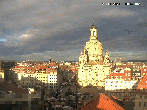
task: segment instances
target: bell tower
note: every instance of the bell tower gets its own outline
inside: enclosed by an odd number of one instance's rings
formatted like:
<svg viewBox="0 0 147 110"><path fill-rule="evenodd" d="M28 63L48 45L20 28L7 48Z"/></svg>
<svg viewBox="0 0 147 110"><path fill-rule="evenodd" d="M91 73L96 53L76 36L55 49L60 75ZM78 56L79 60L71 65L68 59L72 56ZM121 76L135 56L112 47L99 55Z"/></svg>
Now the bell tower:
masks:
<svg viewBox="0 0 147 110"><path fill-rule="evenodd" d="M94 24L94 20L93 23L90 29L90 37L88 42L86 42L86 46L84 48L84 52L81 51L81 54L79 58L78 76L78 82L80 85L85 87L86 86L90 85L103 87L105 84L105 79L111 72L111 65L108 52L107 50L105 56L103 56L103 49L102 44L98 39L97 29L95 25Z"/></svg>
<svg viewBox="0 0 147 110"><path fill-rule="evenodd" d="M93 25L92 25L90 30L91 32L90 40L98 39L97 34L97 29L95 25L94 24L94 19L93 21Z"/></svg>

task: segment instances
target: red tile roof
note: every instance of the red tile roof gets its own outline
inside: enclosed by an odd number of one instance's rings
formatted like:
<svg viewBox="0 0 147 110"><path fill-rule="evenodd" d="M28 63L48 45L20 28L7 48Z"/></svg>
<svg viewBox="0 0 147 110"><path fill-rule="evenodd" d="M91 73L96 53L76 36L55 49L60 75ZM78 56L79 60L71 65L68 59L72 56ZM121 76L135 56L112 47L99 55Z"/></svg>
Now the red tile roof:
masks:
<svg viewBox="0 0 147 110"><path fill-rule="evenodd" d="M41 66L37 65L36 68L37 69L47 69L49 67L45 66Z"/></svg>
<svg viewBox="0 0 147 110"><path fill-rule="evenodd" d="M147 95L147 92L145 91L147 88L147 75L138 83L137 92L138 93L144 93L142 94L146 93Z"/></svg>
<svg viewBox="0 0 147 110"><path fill-rule="evenodd" d="M12 67L15 68L26 68L23 66L14 66L16 67Z"/></svg>
<svg viewBox="0 0 147 110"><path fill-rule="evenodd" d="M57 70L54 68L48 68L47 71L53 70Z"/></svg>
<svg viewBox="0 0 147 110"><path fill-rule="evenodd" d="M5 91L7 93L9 92L7 91L12 91L12 93L15 93L17 95L28 94L29 93L28 90L22 88L18 88L15 84L11 83L4 81L6 82L0 82L0 90Z"/></svg>
<svg viewBox="0 0 147 110"><path fill-rule="evenodd" d="M67 72L71 72L78 73L78 69L73 68L69 68L65 70L69 71Z"/></svg>
<svg viewBox="0 0 147 110"><path fill-rule="evenodd" d="M122 69L128 68L132 68L134 66L132 65L117 65L117 68L124 68Z"/></svg>
<svg viewBox="0 0 147 110"><path fill-rule="evenodd" d="M101 93L98 97L97 95L97 98L89 102L83 106L77 109L80 110L124 110L124 108L119 105L109 98L109 97L102 93L102 95Z"/></svg>
<svg viewBox="0 0 147 110"><path fill-rule="evenodd" d="M56 62L51 62L50 65L56 65Z"/></svg>

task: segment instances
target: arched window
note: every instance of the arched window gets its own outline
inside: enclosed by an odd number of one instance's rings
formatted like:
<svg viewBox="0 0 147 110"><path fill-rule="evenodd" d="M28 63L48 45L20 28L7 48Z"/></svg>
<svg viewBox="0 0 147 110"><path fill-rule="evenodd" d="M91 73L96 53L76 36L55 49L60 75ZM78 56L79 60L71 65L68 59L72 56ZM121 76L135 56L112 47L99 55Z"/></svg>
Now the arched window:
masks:
<svg viewBox="0 0 147 110"><path fill-rule="evenodd" d="M93 37L95 35L95 31L93 31Z"/></svg>

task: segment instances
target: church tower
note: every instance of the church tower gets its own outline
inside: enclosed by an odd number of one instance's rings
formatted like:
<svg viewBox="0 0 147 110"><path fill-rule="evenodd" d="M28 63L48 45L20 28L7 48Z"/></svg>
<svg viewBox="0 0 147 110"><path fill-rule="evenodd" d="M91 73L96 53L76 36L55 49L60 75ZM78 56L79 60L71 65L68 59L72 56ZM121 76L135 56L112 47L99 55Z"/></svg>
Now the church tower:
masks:
<svg viewBox="0 0 147 110"><path fill-rule="evenodd" d="M98 39L97 34L97 29L95 25L94 26L94 22L93 25L91 27L90 32L91 30L91 35L90 40Z"/></svg>
<svg viewBox="0 0 147 110"><path fill-rule="evenodd" d="M92 24L90 31L91 35L89 39L91 39L87 42L86 43L85 49L87 52L88 58L89 58L87 62L92 63L98 63L103 62L103 52L102 43L98 41L97 30L96 26L95 26L93 22L93 26Z"/></svg>
<svg viewBox="0 0 147 110"><path fill-rule="evenodd" d="M107 50L105 56L103 56L103 49L102 44L99 40L98 42L97 30L96 25L95 27L94 23L93 23L90 29L90 37L88 42L86 42L86 46L84 48L84 52L81 51L81 56L80 54L79 61L78 74L79 84L82 86L90 86L88 85L99 86L104 87L105 85L105 80L106 76L110 74L111 70L111 64L108 62L110 62L109 57L108 51Z"/></svg>
<svg viewBox="0 0 147 110"><path fill-rule="evenodd" d="M106 50L106 53L104 59L104 63L106 64L110 63L110 58L109 57L108 50Z"/></svg>

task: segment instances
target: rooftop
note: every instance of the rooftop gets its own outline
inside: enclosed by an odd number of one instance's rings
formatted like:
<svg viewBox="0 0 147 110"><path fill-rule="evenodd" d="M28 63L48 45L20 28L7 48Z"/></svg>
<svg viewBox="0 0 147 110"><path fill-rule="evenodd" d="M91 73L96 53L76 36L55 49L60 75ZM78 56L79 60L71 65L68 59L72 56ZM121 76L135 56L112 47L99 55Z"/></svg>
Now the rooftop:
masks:
<svg viewBox="0 0 147 110"><path fill-rule="evenodd" d="M105 94L101 93L100 95L95 98L97 99L92 100L83 106L77 109L80 110L124 110L124 108L119 105L112 100L107 96Z"/></svg>
<svg viewBox="0 0 147 110"><path fill-rule="evenodd" d="M12 93L15 93L17 95L28 94L29 93L28 90L22 88L18 88L15 84L8 82L4 81L6 82L0 82L0 90L5 91L7 93L9 92L7 91L12 91Z"/></svg>
<svg viewBox="0 0 147 110"><path fill-rule="evenodd" d="M147 89L147 75L143 78L142 79L138 84L137 91L137 93L146 93L145 89Z"/></svg>

